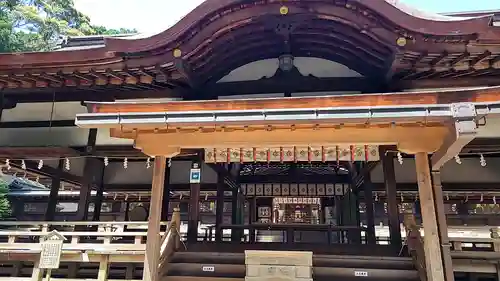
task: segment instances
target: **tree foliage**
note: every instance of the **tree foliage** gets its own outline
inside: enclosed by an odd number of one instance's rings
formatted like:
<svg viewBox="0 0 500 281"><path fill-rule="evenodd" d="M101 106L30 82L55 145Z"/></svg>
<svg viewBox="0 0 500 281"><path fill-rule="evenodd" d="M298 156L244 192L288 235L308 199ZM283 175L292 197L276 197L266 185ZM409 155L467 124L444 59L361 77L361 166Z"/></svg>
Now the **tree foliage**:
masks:
<svg viewBox="0 0 500 281"><path fill-rule="evenodd" d="M53 49L57 44L62 36L108 35L123 33L135 33L137 30L121 29L107 29L101 26L95 26L91 25L89 17L76 10L74 6L73 0L0 0L0 52L39 51L45 51Z"/></svg>
<svg viewBox="0 0 500 281"><path fill-rule="evenodd" d="M0 179L0 220L6 219L10 217L11 213L11 207L10 202L7 196L9 190L7 182L6 182L2 179Z"/></svg>

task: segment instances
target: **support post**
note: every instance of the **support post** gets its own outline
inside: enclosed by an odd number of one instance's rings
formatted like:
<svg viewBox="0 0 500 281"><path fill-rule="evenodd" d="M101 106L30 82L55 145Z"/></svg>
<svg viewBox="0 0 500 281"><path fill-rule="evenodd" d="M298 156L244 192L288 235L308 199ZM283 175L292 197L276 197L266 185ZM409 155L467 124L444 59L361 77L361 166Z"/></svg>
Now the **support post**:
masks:
<svg viewBox="0 0 500 281"><path fill-rule="evenodd" d="M33 268L32 274L31 281L42 281L43 279L44 270L39 267L39 261L36 261Z"/></svg>
<svg viewBox="0 0 500 281"><path fill-rule="evenodd" d="M171 190L170 181L171 166L171 162L170 162L166 165L165 174L164 188L163 197L162 218L162 221L168 221L169 214L170 194Z"/></svg>
<svg viewBox="0 0 500 281"><path fill-rule="evenodd" d="M81 185L79 202L76 216L78 220L86 220L88 216L88 210L91 197L91 192L94 181L96 177L95 172L99 160L92 158L88 157L83 160L85 161ZM96 140L97 134L97 129L90 129L89 132L86 150L84 154L86 156L90 156L94 153L95 149Z"/></svg>
<svg viewBox="0 0 500 281"><path fill-rule="evenodd" d="M232 188L231 205L231 224L234 225L240 224L238 222L238 210L240 206L239 203L238 189L236 188ZM232 229L231 232L231 241L234 242L239 242L238 238L239 232L237 229Z"/></svg>
<svg viewBox="0 0 500 281"><path fill-rule="evenodd" d="M440 241L442 258L444 270L445 278L446 281L454 281L454 277L452 261L451 254L451 246L448 235L448 228L447 224L443 198L442 186L441 182L440 171L432 171L432 179L434 200L438 231Z"/></svg>
<svg viewBox="0 0 500 281"><path fill-rule="evenodd" d="M100 177L98 178L97 187L96 198L95 196L94 206L93 221L99 221L101 213L102 205L104 197L104 188L105 190L104 180L105 166L103 162L102 164L102 169Z"/></svg>
<svg viewBox="0 0 500 281"><path fill-rule="evenodd" d="M419 193L424 231L424 247L427 276L427 280L438 281L444 281L444 275L439 235L434 199L428 155L426 152L418 152L415 156L416 169Z"/></svg>
<svg viewBox="0 0 500 281"><path fill-rule="evenodd" d="M63 169L64 161L65 160L60 159L58 165L57 171L55 175L52 176L51 188L49 196L49 200L45 215L45 220L48 221L53 221L55 217L56 210L58 201L58 193L60 188L61 180L61 174Z"/></svg>
<svg viewBox="0 0 500 281"><path fill-rule="evenodd" d="M109 266L109 255L103 255L99 264L98 276L97 281L106 281L108 280Z"/></svg>
<svg viewBox="0 0 500 281"><path fill-rule="evenodd" d="M363 190L366 209L366 218L368 231L367 232L367 244L376 245L376 237L375 228L374 215L373 192L373 188L371 180L371 175L369 173L364 176Z"/></svg>
<svg viewBox="0 0 500 281"><path fill-rule="evenodd" d="M217 184L216 205L216 218L215 225L216 223L215 238L216 242L222 242L223 238L223 232L220 226L223 222L224 212L224 194L225 188L224 175L218 171L217 175L218 179Z"/></svg>
<svg viewBox="0 0 500 281"><path fill-rule="evenodd" d="M397 190L395 174L394 159L393 155L387 147L381 147L379 153L382 160L383 171L384 177L384 182L387 200L388 220L390 236L390 242L392 246L397 248L398 252L402 246L402 242L399 215L397 195Z"/></svg>
<svg viewBox="0 0 500 281"><path fill-rule="evenodd" d="M166 156L156 156L155 158L154 165L152 187L149 212L145 259L144 264L143 281L157 281L158 277L158 269L160 254L160 231L161 213L163 194L163 185L165 180Z"/></svg>
<svg viewBox="0 0 500 281"><path fill-rule="evenodd" d="M198 239L198 230L199 214L200 206L199 208L200 192L200 183L190 183L190 194L189 207L188 222L187 239L188 243L196 243ZM201 167L201 161L193 164L193 168L197 167Z"/></svg>
<svg viewBox="0 0 500 281"><path fill-rule="evenodd" d="M0 122L1 124L3 110L5 106L4 107L5 102L5 98L3 93L1 93L0 96Z"/></svg>

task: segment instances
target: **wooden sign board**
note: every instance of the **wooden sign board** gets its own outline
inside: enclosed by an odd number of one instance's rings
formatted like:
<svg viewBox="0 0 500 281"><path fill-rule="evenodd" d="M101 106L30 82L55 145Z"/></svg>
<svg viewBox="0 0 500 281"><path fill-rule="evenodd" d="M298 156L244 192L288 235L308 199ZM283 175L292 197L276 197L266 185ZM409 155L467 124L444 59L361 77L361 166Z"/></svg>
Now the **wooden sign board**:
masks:
<svg viewBox="0 0 500 281"><path fill-rule="evenodd" d="M41 252L39 264L39 268L44 269L55 269L59 268L60 264L60 260L62 253L63 242L67 239L55 230L43 237L41 243Z"/></svg>

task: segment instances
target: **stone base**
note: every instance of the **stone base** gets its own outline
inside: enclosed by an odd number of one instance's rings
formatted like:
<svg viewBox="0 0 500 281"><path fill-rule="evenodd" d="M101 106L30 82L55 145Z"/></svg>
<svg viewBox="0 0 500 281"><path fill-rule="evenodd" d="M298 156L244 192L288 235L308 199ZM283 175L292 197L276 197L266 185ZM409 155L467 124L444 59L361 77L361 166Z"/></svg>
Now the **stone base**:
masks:
<svg viewBox="0 0 500 281"><path fill-rule="evenodd" d="M245 251L246 275L245 281L312 281L312 252L275 251Z"/></svg>

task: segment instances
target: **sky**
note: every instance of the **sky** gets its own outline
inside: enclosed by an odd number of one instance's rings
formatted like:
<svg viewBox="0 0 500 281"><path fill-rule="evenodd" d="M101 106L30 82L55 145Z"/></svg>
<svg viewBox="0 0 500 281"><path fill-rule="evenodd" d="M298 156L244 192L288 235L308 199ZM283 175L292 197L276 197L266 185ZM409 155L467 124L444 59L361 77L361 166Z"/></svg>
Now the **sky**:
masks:
<svg viewBox="0 0 500 281"><path fill-rule="evenodd" d="M162 31L173 25L185 15L199 5L204 0L74 0L76 8L90 17L92 23L98 25L102 25L108 28L134 28L143 33L157 33ZM398 0L423 10L437 13L495 9L500 10L500 0Z"/></svg>

